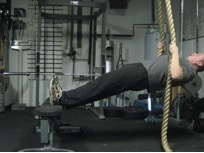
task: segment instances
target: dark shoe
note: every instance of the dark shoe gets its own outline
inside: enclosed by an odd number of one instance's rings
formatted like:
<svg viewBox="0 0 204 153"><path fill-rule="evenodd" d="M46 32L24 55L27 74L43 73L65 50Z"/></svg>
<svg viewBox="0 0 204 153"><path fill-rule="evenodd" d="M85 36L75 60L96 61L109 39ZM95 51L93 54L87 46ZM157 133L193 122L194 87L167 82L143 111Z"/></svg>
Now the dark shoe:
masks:
<svg viewBox="0 0 204 153"><path fill-rule="evenodd" d="M48 99L50 99L50 103L51 105L55 105L59 104L59 101L62 96L62 91L63 91L59 83L58 77L57 76L53 76L53 77L50 82L50 92L49 90L50 94L50 98Z"/></svg>

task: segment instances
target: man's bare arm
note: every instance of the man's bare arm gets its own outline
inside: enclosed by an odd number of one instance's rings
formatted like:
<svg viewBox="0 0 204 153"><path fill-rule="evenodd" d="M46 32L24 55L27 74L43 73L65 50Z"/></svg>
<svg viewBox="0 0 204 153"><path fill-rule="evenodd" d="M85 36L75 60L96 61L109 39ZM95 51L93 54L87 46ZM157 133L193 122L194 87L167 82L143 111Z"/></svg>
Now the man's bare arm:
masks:
<svg viewBox="0 0 204 153"><path fill-rule="evenodd" d="M178 48L176 44L177 43L171 43L169 47L170 51L172 54L172 61L170 69L171 76L172 80L179 80L183 79L183 71L179 61L179 53Z"/></svg>

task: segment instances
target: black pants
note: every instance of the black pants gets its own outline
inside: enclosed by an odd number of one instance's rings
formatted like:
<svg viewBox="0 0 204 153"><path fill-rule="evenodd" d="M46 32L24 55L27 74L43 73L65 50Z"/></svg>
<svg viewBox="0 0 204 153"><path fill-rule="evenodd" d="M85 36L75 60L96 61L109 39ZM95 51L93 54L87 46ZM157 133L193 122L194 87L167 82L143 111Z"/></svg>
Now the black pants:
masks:
<svg viewBox="0 0 204 153"><path fill-rule="evenodd" d="M118 94L124 91L131 90L137 91L145 89L149 88L148 87L148 77L147 72L142 63L137 63L133 64L128 64L117 70L104 74L96 79L80 87L73 90L67 91L63 91L62 97L60 103L65 106L72 107L83 105L89 103L105 98Z"/></svg>

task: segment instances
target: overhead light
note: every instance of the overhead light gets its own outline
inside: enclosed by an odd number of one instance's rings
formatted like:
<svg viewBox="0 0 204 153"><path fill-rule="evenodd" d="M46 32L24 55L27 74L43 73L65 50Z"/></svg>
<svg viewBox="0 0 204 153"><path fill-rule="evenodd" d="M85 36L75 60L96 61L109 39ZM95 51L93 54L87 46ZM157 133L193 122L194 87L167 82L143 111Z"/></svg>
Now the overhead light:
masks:
<svg viewBox="0 0 204 153"><path fill-rule="evenodd" d="M79 2L77 1L70 1L70 4L73 5L79 5Z"/></svg>

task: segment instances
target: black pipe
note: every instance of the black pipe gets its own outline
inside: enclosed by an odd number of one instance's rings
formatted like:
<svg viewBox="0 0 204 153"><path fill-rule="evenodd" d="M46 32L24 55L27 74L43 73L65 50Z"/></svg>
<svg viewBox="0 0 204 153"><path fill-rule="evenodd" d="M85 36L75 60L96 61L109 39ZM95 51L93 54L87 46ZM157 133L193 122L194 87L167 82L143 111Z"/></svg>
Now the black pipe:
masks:
<svg viewBox="0 0 204 153"><path fill-rule="evenodd" d="M153 0L152 0L152 22L155 23L155 6L154 3L155 5L155 1Z"/></svg>
<svg viewBox="0 0 204 153"><path fill-rule="evenodd" d="M89 46L88 59L89 69L89 73L91 70L91 59L92 45L92 34L93 22L94 21L90 20L89 33ZM90 8L90 15L94 14L93 13L93 8Z"/></svg>
<svg viewBox="0 0 204 153"><path fill-rule="evenodd" d="M93 47L92 60L92 68L95 67L95 63L96 51L96 47L97 35L96 37L97 31L97 19L95 19L94 22L94 29L93 42ZM93 72L92 71L92 73L93 73Z"/></svg>
<svg viewBox="0 0 204 153"><path fill-rule="evenodd" d="M134 30L136 26L148 26L146 27L137 27L140 28L149 28L151 26L157 26L160 24L133 24L132 27L132 34L113 34L109 35L111 34L106 34L105 37L108 38L109 37L113 38L116 37L114 38L118 37L116 38L123 37L134 37L135 35L135 30ZM96 34L97 37L102 37L102 34ZM93 37L93 34L92 35Z"/></svg>
<svg viewBox="0 0 204 153"><path fill-rule="evenodd" d="M109 35L111 34L106 34L105 36L106 38L111 37L111 38L114 37L133 37L135 35L131 34L113 34ZM97 37L102 37L102 34L96 34Z"/></svg>
<svg viewBox="0 0 204 153"><path fill-rule="evenodd" d="M199 39L200 38L204 38L204 36L200 36L198 37L185 39L185 38L182 39L183 41L187 41L194 40L198 38Z"/></svg>

